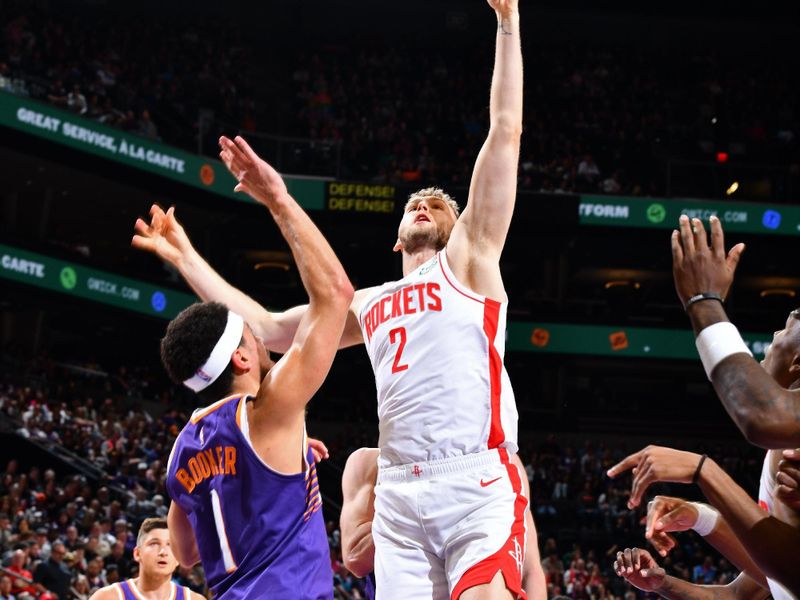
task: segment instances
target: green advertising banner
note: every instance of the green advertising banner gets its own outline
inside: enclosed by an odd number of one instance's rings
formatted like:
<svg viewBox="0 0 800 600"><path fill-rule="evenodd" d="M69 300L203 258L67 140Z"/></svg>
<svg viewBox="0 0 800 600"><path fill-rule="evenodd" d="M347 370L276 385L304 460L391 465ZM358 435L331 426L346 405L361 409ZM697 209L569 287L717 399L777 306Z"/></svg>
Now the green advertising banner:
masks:
<svg viewBox="0 0 800 600"><path fill-rule="evenodd" d="M254 202L246 195L232 192L236 182L220 161L197 155L116 129L40 102L0 92L0 124L41 138L129 166L174 180L187 185L241 201ZM304 208L322 211L325 207L325 180L285 177L290 192Z"/></svg>
<svg viewBox="0 0 800 600"><path fill-rule="evenodd" d="M685 330L545 323L514 322L508 324L507 341L507 350L544 353L577 354L604 356L633 357L699 360L692 330ZM743 338L756 359L761 359L772 340L772 334L741 333Z"/></svg>
<svg viewBox="0 0 800 600"><path fill-rule="evenodd" d="M102 303L148 315L169 319L173 318L184 308L197 300L194 296L102 271L9 246L0 245L0 277L54 291Z"/></svg>
<svg viewBox="0 0 800 600"><path fill-rule="evenodd" d="M581 195L579 207L579 224L584 225L619 226L626 227L672 229L677 228L679 216L685 214L692 218L699 218L707 223L710 216L718 216L725 231L785 235L800 235L800 206L711 201L692 199L660 199Z"/></svg>
<svg viewBox="0 0 800 600"><path fill-rule="evenodd" d="M192 295L171 290L148 283L10 246L0 244L0 278L6 279L148 315L168 319L175 317L181 310L198 299ZM693 333L689 330L679 330L610 326L523 322L509 322L507 333L507 351L540 353L698 360ZM771 334L742 333L744 340L757 359L761 359L772 338Z"/></svg>

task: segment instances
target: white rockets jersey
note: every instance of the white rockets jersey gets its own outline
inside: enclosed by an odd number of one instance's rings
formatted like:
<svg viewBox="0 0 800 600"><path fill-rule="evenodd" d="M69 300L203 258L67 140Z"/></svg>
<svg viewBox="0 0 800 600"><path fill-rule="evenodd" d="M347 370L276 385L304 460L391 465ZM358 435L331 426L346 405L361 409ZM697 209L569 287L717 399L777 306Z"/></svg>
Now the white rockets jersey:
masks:
<svg viewBox="0 0 800 600"><path fill-rule="evenodd" d="M775 496L776 480L771 467L771 451L768 451L765 456L759 486L759 505L770 514L779 518L780 516L776 515ZM777 582L771 579L767 578L770 591L774 600L796 600L794 596L785 588Z"/></svg>
<svg viewBox="0 0 800 600"><path fill-rule="evenodd" d="M517 451L517 411L512 388L503 363L507 305L478 295L456 280L447 263L446 251L441 251L429 261L402 279L379 286L360 308L359 319L365 344L374 370L378 398L380 466L391 466L442 459L504 446L512 453Z"/></svg>

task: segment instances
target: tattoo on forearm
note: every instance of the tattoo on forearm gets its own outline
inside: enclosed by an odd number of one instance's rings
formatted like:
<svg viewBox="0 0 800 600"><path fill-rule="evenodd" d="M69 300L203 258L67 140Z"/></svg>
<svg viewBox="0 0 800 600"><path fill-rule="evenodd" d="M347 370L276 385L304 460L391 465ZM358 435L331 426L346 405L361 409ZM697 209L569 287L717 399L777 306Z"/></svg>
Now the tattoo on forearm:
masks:
<svg viewBox="0 0 800 600"><path fill-rule="evenodd" d="M499 22L498 27L499 32L503 35L512 35L510 22L506 24L507 18L501 18Z"/></svg>

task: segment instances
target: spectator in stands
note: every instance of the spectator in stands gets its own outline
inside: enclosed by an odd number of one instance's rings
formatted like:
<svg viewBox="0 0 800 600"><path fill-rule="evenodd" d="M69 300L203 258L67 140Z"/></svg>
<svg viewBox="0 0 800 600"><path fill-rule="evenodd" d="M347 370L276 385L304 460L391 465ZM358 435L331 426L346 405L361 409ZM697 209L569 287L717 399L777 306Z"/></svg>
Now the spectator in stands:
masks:
<svg viewBox="0 0 800 600"><path fill-rule="evenodd" d="M0 600L16 600L16 598L12 592L12 585L11 578L6 575L0 575Z"/></svg>
<svg viewBox="0 0 800 600"><path fill-rule="evenodd" d="M142 136L154 140L160 140L157 128L151 119L149 111L146 109L141 112L138 122L138 126L136 132L137 133Z"/></svg>
<svg viewBox="0 0 800 600"><path fill-rule="evenodd" d="M88 110L88 104L86 98L81 92L79 84L72 85L72 88L66 98L66 107L71 111L79 115L85 115Z"/></svg>
<svg viewBox="0 0 800 600"><path fill-rule="evenodd" d="M709 585L715 583L716 583L717 570L713 563L712 557L707 555L704 559L703 563L695 566L692 573L692 581L699 584Z"/></svg>
<svg viewBox="0 0 800 600"><path fill-rule="evenodd" d="M66 554L66 549L63 543L57 541L53 546L50 556L47 560L39 564L33 576L35 582L54 593L59 600L67 600L72 577L71 573L63 562L64 555Z"/></svg>
<svg viewBox="0 0 800 600"><path fill-rule="evenodd" d="M24 568L28 557L23 549L18 549L13 552L11 559L11 564L6 568L10 571L21 576L22 578L13 580L11 590L12 595L19 596L26 594L36 595L37 587L28 581L33 581L33 576L31 572Z"/></svg>

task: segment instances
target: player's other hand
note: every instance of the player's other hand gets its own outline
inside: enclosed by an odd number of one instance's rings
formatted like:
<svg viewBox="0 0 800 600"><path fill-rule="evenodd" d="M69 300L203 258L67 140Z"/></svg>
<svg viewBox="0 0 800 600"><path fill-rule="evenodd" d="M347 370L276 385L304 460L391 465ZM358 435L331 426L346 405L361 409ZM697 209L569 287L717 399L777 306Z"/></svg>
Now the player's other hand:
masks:
<svg viewBox="0 0 800 600"><path fill-rule="evenodd" d="M690 219L685 215L681 215L679 222L679 230L673 231L671 239L673 262L673 275L677 293L685 308L688 299L699 293L713 292L725 299L733 281L735 271L742 253L745 248L743 243L736 244L726 255L724 244L724 237L721 223L715 215L710 218L711 238L710 247L706 231L700 219Z"/></svg>
<svg viewBox="0 0 800 600"><path fill-rule="evenodd" d="M325 444L320 440L313 438L308 437L307 440L308 444L312 451L313 457L314 455L315 462L319 462L325 459L329 458L329 452Z"/></svg>
<svg viewBox="0 0 800 600"><path fill-rule="evenodd" d="M487 0L489 5L496 11L499 17L508 17L518 12L518 0Z"/></svg>
<svg viewBox="0 0 800 600"><path fill-rule="evenodd" d="M651 592L658 590L663 585L666 575L664 569L660 567L646 550L635 548L627 548L623 551L618 552L614 565L614 570L617 575L625 579L642 591Z"/></svg>
<svg viewBox="0 0 800 600"><path fill-rule="evenodd" d="M150 210L150 223L140 218L136 220L134 227L135 233L131 241L131 245L136 248L154 253L162 260L178 267L179 263L193 250L191 243L181 224L176 220L174 207L170 207L166 212L157 204L153 204Z"/></svg>
<svg viewBox="0 0 800 600"><path fill-rule="evenodd" d="M268 206L288 194L287 188L282 178L275 169L257 155L241 136L237 136L232 140L223 136L219 139L220 151L219 155L229 171L238 182L234 189L235 192L242 192L246 193L259 202Z"/></svg>
<svg viewBox="0 0 800 600"><path fill-rule="evenodd" d="M632 469L633 481L628 507L632 509L639 505L644 494L649 486L655 483L660 482L691 483L695 471L699 463L701 456L694 453L656 446L649 446L644 449L629 456L608 470L608 476L614 478L620 474Z"/></svg>
<svg viewBox="0 0 800 600"><path fill-rule="evenodd" d="M783 458L779 463L776 478L777 485L776 490L776 497L790 508L796 511L800 511L800 449L783 450Z"/></svg>
<svg viewBox="0 0 800 600"><path fill-rule="evenodd" d="M685 531L692 528L695 524L699 515L697 509L694 504L684 499L659 495L649 502L647 511L645 536L659 553L662 556L666 556L676 545L676 541L668 532L676 532Z"/></svg>

